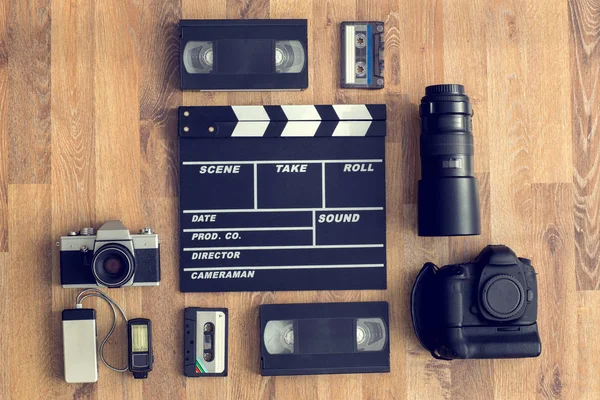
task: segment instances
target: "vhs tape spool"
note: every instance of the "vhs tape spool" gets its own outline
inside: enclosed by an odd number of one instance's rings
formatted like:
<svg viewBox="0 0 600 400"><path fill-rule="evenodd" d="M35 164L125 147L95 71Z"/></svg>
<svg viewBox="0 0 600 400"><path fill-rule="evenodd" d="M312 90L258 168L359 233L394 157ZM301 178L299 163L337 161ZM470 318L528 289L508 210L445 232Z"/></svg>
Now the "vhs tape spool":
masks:
<svg viewBox="0 0 600 400"><path fill-rule="evenodd" d="M181 89L186 90L299 90L308 88L307 20L180 20L181 76Z"/></svg>
<svg viewBox="0 0 600 400"><path fill-rule="evenodd" d="M184 375L188 377L223 376L227 376L228 358L228 310L224 308L201 308L191 307L184 310Z"/></svg>
<svg viewBox="0 0 600 400"><path fill-rule="evenodd" d="M384 23L375 21L373 22L341 22L341 29L342 40L341 49L341 87L346 88L380 89L384 87Z"/></svg>
<svg viewBox="0 0 600 400"><path fill-rule="evenodd" d="M358 302L353 303L292 304L266 305L260 306L261 335L261 375L295 375L318 374L390 372L389 347L389 322L387 302Z"/></svg>

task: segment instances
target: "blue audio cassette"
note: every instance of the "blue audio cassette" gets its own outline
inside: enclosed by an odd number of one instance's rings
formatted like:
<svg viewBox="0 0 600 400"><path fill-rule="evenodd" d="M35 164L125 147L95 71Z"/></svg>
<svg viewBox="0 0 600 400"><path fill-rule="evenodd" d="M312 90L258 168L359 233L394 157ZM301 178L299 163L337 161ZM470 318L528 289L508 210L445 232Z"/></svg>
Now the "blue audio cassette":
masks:
<svg viewBox="0 0 600 400"><path fill-rule="evenodd" d="M179 111L180 207L180 287L183 292L346 289L386 289L385 159L386 105L350 105L221 106L213 107L181 107Z"/></svg>
<svg viewBox="0 0 600 400"><path fill-rule="evenodd" d="M384 88L384 23L373 21L371 22L341 22L341 29L342 40L341 47L341 87L346 88L379 89Z"/></svg>

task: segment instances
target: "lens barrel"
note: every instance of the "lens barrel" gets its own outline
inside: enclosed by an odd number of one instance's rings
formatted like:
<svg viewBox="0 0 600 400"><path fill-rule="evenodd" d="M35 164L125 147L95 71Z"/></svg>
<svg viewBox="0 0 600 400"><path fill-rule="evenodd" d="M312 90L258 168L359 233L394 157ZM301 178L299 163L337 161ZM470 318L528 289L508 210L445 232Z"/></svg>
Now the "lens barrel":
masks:
<svg viewBox="0 0 600 400"><path fill-rule="evenodd" d="M116 288L121 287L129 282L133 277L135 270L135 259L129 250L125 247L116 243L110 243L101 247L94 255L92 261L92 273L98 284L111 288Z"/></svg>
<svg viewBox="0 0 600 400"><path fill-rule="evenodd" d="M427 87L420 106L421 126L420 146L421 166L421 179L418 185L418 236L455 236L480 234L480 208L478 184L474 176L474 163L473 159L474 149L472 131L472 108L463 86L455 84L442 84Z"/></svg>

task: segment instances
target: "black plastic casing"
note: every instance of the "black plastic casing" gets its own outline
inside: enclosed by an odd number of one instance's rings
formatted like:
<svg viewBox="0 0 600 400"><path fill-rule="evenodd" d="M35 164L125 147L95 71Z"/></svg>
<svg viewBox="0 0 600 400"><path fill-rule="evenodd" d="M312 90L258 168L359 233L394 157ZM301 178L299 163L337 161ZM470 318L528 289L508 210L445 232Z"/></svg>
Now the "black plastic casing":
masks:
<svg viewBox="0 0 600 400"><path fill-rule="evenodd" d="M181 20L179 24L180 34L180 85L182 90L204 90L208 91L225 90L300 90L308 88L308 32L306 19L266 19L232 20L222 19L220 20ZM214 69L211 73L199 74L187 72L184 64L183 53L187 43L194 41L208 41L213 42L215 54ZM298 73L276 73L275 68L275 41L293 40L301 42L304 49L304 68ZM260 72L248 73L248 65L260 65ZM235 51L218 51L226 44L227 48L236 49ZM272 50L266 51L270 45Z"/></svg>
<svg viewBox="0 0 600 400"><path fill-rule="evenodd" d="M229 344L228 340L229 320L228 308L210 308L188 307L184 309L184 346L183 350L184 354L184 375L187 377L226 377L228 374L228 358ZM199 312L224 312L226 320L224 337L225 341L224 361L225 365L223 373L196 373L195 360L197 356L196 351L196 342L199 336L199 332L197 314Z"/></svg>
<svg viewBox="0 0 600 400"><path fill-rule="evenodd" d="M472 263L445 266L439 269L430 263L425 265L418 276L412 291L411 308L415 331L422 345L435 356L446 359L538 357L541 352L541 343L537 326L537 286L536 273L528 260L519 258L506 246L487 246ZM485 296L486 284L495 277L508 275L520 284L524 291L523 305L512 317L502 319L489 314L481 301Z"/></svg>
<svg viewBox="0 0 600 400"><path fill-rule="evenodd" d="M297 304L277 304L261 305L260 310L261 376L297 375L364 373L390 372L389 307L388 302L353 302L351 303L319 303ZM380 351L366 352L351 351L347 352L283 354L269 354L264 342L265 327L269 321L278 320L294 320L296 328L300 320L331 320L322 325L333 326L339 328L340 324L336 323L359 318L381 318L385 325L385 334L387 338L385 345ZM356 341L356 330L334 329L323 330L315 329L310 338L303 338L300 330L294 334L295 347L299 341L305 341L317 345L323 335L328 336L323 339L324 343L335 339L341 342Z"/></svg>
<svg viewBox="0 0 600 400"><path fill-rule="evenodd" d="M61 285L71 285L75 287L77 285L93 285L97 284L96 280L92 272L92 268L89 263L93 256L92 251L90 251L84 256L82 252L78 251L60 251L60 269ZM133 286L147 283L160 282L160 247L151 249L135 249L134 257L135 261L134 269Z"/></svg>
<svg viewBox="0 0 600 400"><path fill-rule="evenodd" d="M421 125L420 150L422 179L418 183L418 236L452 236L477 235L481 233L480 222L480 206L478 184L474 176L474 147L472 131L472 108L463 86L455 84L430 85L426 89L426 95L422 98L420 107Z"/></svg>
<svg viewBox="0 0 600 400"><path fill-rule="evenodd" d="M128 357L129 369L133 374L135 379L143 379L147 378L148 373L152 371L153 367L154 359L152 341L152 325L151 320L143 318L128 319ZM132 325L147 325L148 327L147 334L148 332L148 352L134 353L132 350ZM140 355L147 357L147 367L144 368L135 367L133 358Z"/></svg>

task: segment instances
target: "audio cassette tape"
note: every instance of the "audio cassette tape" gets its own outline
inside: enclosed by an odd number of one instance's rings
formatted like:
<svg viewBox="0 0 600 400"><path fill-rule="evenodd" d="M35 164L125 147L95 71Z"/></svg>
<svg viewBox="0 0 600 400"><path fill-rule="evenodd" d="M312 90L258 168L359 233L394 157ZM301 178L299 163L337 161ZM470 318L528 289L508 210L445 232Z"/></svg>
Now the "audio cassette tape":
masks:
<svg viewBox="0 0 600 400"><path fill-rule="evenodd" d="M384 80L383 76L384 68L384 22L341 22L341 29L342 38L341 53L341 87L347 88L380 89L384 87Z"/></svg>
<svg viewBox="0 0 600 400"><path fill-rule="evenodd" d="M265 376L352 373L390 372L390 360L388 302L356 302L354 303L324 303L264 305L260 307L261 345L261 374Z"/></svg>
<svg viewBox="0 0 600 400"><path fill-rule="evenodd" d="M223 376L227 376L228 356L228 310L224 308L201 308L191 307L184 310L184 375L188 377Z"/></svg>
<svg viewBox="0 0 600 400"><path fill-rule="evenodd" d="M299 90L308 88L307 20L294 19L274 20L180 20L180 43L181 55L180 59L181 85L182 90Z"/></svg>

